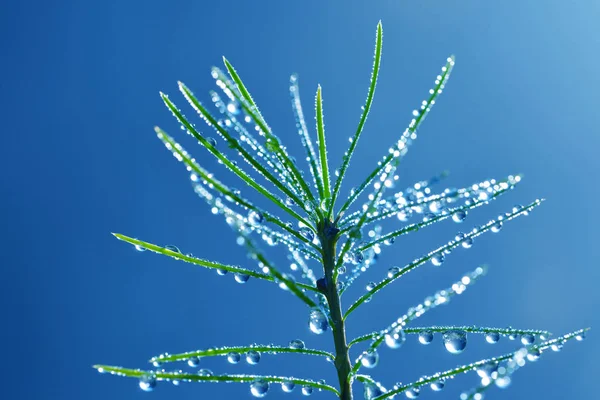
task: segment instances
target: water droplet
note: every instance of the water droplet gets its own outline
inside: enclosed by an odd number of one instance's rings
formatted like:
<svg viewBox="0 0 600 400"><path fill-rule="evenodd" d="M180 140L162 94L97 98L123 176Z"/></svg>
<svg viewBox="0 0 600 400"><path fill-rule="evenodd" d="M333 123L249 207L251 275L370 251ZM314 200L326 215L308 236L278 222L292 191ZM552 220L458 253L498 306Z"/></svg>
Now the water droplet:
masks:
<svg viewBox="0 0 600 400"><path fill-rule="evenodd" d="M328 322L327 318L321 310L317 308L311 310L309 317L309 327L312 332L316 334L322 334L327 330L328 326Z"/></svg>
<svg viewBox="0 0 600 400"><path fill-rule="evenodd" d="M414 399L418 398L420 393L420 389L417 387L413 387L408 389L405 391L405 396L410 399Z"/></svg>
<svg viewBox="0 0 600 400"><path fill-rule="evenodd" d="M467 212L462 210L460 210L453 213L452 218L453 221L457 223L461 223L465 220L467 216Z"/></svg>
<svg viewBox="0 0 600 400"><path fill-rule="evenodd" d="M364 367L369 368L374 368L378 364L379 356L378 352L375 350L370 350L366 352L361 356L361 363Z"/></svg>
<svg viewBox="0 0 600 400"><path fill-rule="evenodd" d="M383 394L382 390L381 390L377 385L369 383L365 383L364 388L364 397L366 400L370 400Z"/></svg>
<svg viewBox="0 0 600 400"><path fill-rule="evenodd" d="M446 383L442 380L437 380L439 381L432 382L430 386L433 391L440 391L444 388L445 384Z"/></svg>
<svg viewBox="0 0 600 400"><path fill-rule="evenodd" d="M146 248L141 246L142 245L137 244L135 245L134 246L135 250L139 252L143 252L147 250Z"/></svg>
<svg viewBox="0 0 600 400"><path fill-rule="evenodd" d="M401 329L400 330L390 333L386 334L385 337L385 342L387 346L393 349L397 349L401 347L404 342L405 342L406 338L405 332Z"/></svg>
<svg viewBox="0 0 600 400"><path fill-rule="evenodd" d="M310 396L313 392L313 388L310 386L304 385L306 386L303 386L301 391L303 396Z"/></svg>
<svg viewBox="0 0 600 400"><path fill-rule="evenodd" d="M497 233L502 229L502 225L503 225L501 221L498 221L491 226L491 230L492 232Z"/></svg>
<svg viewBox="0 0 600 400"><path fill-rule="evenodd" d="M234 278L237 283L243 284L245 283L249 280L250 276L246 274L239 273L235 273L234 276Z"/></svg>
<svg viewBox="0 0 600 400"><path fill-rule="evenodd" d="M465 332L460 330L451 330L444 333L443 336L444 345L448 352L455 354L459 354L463 352L467 344L467 336Z"/></svg>
<svg viewBox="0 0 600 400"><path fill-rule="evenodd" d="M176 246L172 245L166 245L164 248L167 250L178 253L181 253L180 249Z"/></svg>
<svg viewBox="0 0 600 400"><path fill-rule="evenodd" d="M388 278L392 279L396 274L400 272L400 268L398 267L391 267L388 271L388 275L387 273Z"/></svg>
<svg viewBox="0 0 600 400"><path fill-rule="evenodd" d="M232 364L236 364L240 362L241 358L241 356L239 353L235 352L229 352L227 356L227 361Z"/></svg>
<svg viewBox="0 0 600 400"><path fill-rule="evenodd" d="M253 382L252 382L250 386L250 389L251 393L254 397L261 398L266 396L268 392L269 388L269 384L267 381L263 380L257 380Z"/></svg>
<svg viewBox="0 0 600 400"><path fill-rule="evenodd" d="M305 238L309 241L312 242L314 238L314 233L310 228L306 227L301 227L299 230L299 234Z"/></svg>
<svg viewBox="0 0 600 400"><path fill-rule="evenodd" d="M213 372L209 369L201 369L198 371L198 375L204 377L209 377L213 376Z"/></svg>
<svg viewBox="0 0 600 400"><path fill-rule="evenodd" d="M227 104L227 111L232 114L236 115L239 113L239 109L236 103L232 102L231 102Z"/></svg>
<svg viewBox="0 0 600 400"><path fill-rule="evenodd" d="M500 338L500 337L499 333L495 332L489 332L491 333L487 333L485 337L487 343L494 344L498 342Z"/></svg>
<svg viewBox="0 0 600 400"><path fill-rule="evenodd" d="M357 250L353 252L353 261L355 264L359 264L363 262L364 261L364 257L363 253Z"/></svg>
<svg viewBox="0 0 600 400"><path fill-rule="evenodd" d="M295 387L295 383L288 381L286 381L281 383L282 390L287 393L289 393L293 391Z"/></svg>
<svg viewBox="0 0 600 400"><path fill-rule="evenodd" d="M395 241L395 237L390 237L388 238L383 241L384 245L389 246L391 246Z"/></svg>
<svg viewBox="0 0 600 400"><path fill-rule="evenodd" d="M433 333L430 331L423 331L419 333L418 338L419 342L424 345L427 345L431 343L434 337Z"/></svg>
<svg viewBox="0 0 600 400"><path fill-rule="evenodd" d="M441 253L437 253L431 257L431 263L435 266L441 266L445 259L445 256Z"/></svg>
<svg viewBox="0 0 600 400"><path fill-rule="evenodd" d="M529 345L533 344L535 340L535 336L531 334L523 334L521 337L521 343L524 345Z"/></svg>
<svg viewBox="0 0 600 400"><path fill-rule="evenodd" d="M226 275L228 271L223 269L217 269L217 274L221 276L222 276Z"/></svg>
<svg viewBox="0 0 600 400"><path fill-rule="evenodd" d="M581 341L585 340L586 336L586 333L584 332L582 332L578 334L575 337L575 338L577 341Z"/></svg>
<svg viewBox="0 0 600 400"><path fill-rule="evenodd" d="M199 357L197 357L193 356L195 357L190 357L187 361L187 362L190 367L196 367L198 366L200 361Z"/></svg>
<svg viewBox="0 0 600 400"><path fill-rule="evenodd" d="M375 282L369 282L366 286L366 290L369 292L373 290L376 286Z"/></svg>
<svg viewBox="0 0 600 400"><path fill-rule="evenodd" d="M216 147L217 146L217 142L215 138L209 137L207 140L208 144L213 147Z"/></svg>
<svg viewBox="0 0 600 400"><path fill-rule="evenodd" d="M153 391L153 390L156 386L156 377L152 374L147 373L139 377L139 386L143 391L148 392Z"/></svg>
<svg viewBox="0 0 600 400"><path fill-rule="evenodd" d="M527 359L532 362L537 361L539 358L541 354L540 350L536 348L531 348L530 350L529 348L527 355Z"/></svg>
<svg viewBox="0 0 600 400"><path fill-rule="evenodd" d="M561 343L555 343L551 345L551 347L552 351L557 352L561 351L563 347L563 344Z"/></svg>
<svg viewBox="0 0 600 400"><path fill-rule="evenodd" d="M261 356L260 352L252 350L249 350L246 355L246 359L247 363L251 365L255 365L259 363Z"/></svg>
<svg viewBox="0 0 600 400"><path fill-rule="evenodd" d="M257 225L261 224L264 220L264 216L260 213L256 211L252 210L251 210L248 215L248 220L251 225Z"/></svg>
<svg viewBox="0 0 600 400"><path fill-rule="evenodd" d="M292 349L303 349L305 348L305 344L302 340L298 339L294 339L289 342L289 347Z"/></svg>

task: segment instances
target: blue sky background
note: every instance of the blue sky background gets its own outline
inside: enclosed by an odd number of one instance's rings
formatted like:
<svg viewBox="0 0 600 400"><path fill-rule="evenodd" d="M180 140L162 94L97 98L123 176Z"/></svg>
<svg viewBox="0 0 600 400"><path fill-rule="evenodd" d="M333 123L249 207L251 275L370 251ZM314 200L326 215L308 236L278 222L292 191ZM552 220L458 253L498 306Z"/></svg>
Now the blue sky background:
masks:
<svg viewBox="0 0 600 400"><path fill-rule="evenodd" d="M451 255L441 269L422 268L391 287L355 314L348 327L350 337L381 327L424 298L484 262L491 264L489 276L450 304L423 317L417 325L468 324L547 329L559 334L585 326L599 327L598 212L599 83L600 3L594 1L534 0L491 2L468 0L458 2L393 0L177 2L108 0L101 2L13 2L0 5L2 147L2 303L2 398L43 399L131 399L250 398L247 385L160 385L153 394L142 393L134 380L99 375L89 367L95 362L145 368L147 358L164 351L179 352L223 344L282 343L300 337L311 347L333 348L330 337L309 334L306 309L293 297L264 282L252 281L243 286L213 273L147 253L138 253L109 235L114 231L183 249L206 258L251 266L228 227L191 191L187 174L156 139L151 127L158 124L182 140L205 167L226 176L206 152L182 134L157 94L162 89L183 107L185 102L177 93L176 80L182 80L208 103L208 90L215 88L208 69L226 55L241 73L271 126L299 158L301 154L287 92L289 73L298 72L308 121L313 128L313 97L318 82L323 86L330 161L337 164L357 123L366 94L377 20L384 20L384 49L382 67L374 105L344 190L359 182L404 129L412 109L420 104L448 55L457 54L453 77L400 168L401 187L450 169L449 187L522 172L526 177L515 191L469 215L466 226L480 224L517 204L544 197L549 200L530 216L506 225L501 234L483 236L472 249ZM565 349L519 371L509 391L490 390L487 399L579 399L596 397L599 343L593 330L584 344L570 343ZM382 350L380 365L373 372L386 386L515 348L507 339L492 347L473 334L466 351L457 357L446 353L438 336L430 347L419 346L412 336L400 351ZM379 280L390 265L402 265L453 237L459 227L449 222L398 240L344 300L347 306L370 279ZM227 365L223 359L202 361L217 373L274 373L335 380L334 370L324 360L266 355L257 367ZM425 391L420 398L452 399L477 381L473 373L450 381L442 394ZM285 395L275 386L267 398L297 398L300 394ZM272 257L284 266L283 251L275 247ZM231 176L222 179L241 187Z"/></svg>

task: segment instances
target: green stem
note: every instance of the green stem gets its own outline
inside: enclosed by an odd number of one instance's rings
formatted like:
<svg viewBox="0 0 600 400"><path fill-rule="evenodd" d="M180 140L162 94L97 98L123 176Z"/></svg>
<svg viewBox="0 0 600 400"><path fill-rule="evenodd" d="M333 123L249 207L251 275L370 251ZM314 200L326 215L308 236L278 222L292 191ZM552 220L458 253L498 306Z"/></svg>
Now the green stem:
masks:
<svg viewBox="0 0 600 400"><path fill-rule="evenodd" d="M336 247L339 231L333 222L326 219L318 223L318 232L321 243L322 251L323 264L325 275L325 287L323 292L328 302L331 316L332 328L335 350L335 365L338 375L341 400L352 400L352 390L350 378L351 366L346 339L345 324L341 308L340 297L336 285L334 272L336 263Z"/></svg>

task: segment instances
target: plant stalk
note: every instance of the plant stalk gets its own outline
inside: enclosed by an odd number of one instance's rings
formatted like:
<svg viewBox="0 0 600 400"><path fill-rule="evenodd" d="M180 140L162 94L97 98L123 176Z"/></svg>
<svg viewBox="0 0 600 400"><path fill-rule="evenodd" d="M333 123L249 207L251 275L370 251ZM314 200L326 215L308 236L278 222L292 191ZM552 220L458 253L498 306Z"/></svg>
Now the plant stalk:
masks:
<svg viewBox="0 0 600 400"><path fill-rule="evenodd" d="M340 400L352 400L352 391L351 382L349 378L351 367L346 339L345 324L341 307L339 292L334 281L334 270L336 263L336 246L338 238L339 230L332 221L325 219L318 226L319 239L321 240L323 264L325 275L325 286L323 289L323 293L327 299L333 324L332 328L335 350L335 359L334 364L337 370L340 390Z"/></svg>

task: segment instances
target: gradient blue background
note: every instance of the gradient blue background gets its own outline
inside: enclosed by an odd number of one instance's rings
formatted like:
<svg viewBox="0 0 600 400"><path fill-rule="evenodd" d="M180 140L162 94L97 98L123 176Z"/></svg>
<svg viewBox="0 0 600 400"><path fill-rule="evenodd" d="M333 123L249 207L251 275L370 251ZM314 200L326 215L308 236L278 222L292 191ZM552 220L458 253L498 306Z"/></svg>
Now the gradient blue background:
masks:
<svg viewBox="0 0 600 400"><path fill-rule="evenodd" d="M2 243L2 399L127 399L250 398L247 385L160 385L153 394L142 393L134 380L99 375L89 367L96 362L143 368L149 356L223 344L284 343L299 336L310 346L332 348L330 336L317 337L308 333L304 305L266 282L251 281L242 287L232 279L148 253L141 254L110 236L112 230L163 244L171 243L206 258L251 266L228 227L191 191L187 174L156 139L151 127L157 124L179 137L207 168L226 176L210 157L181 132L157 94L162 89L182 106L175 80L183 80L208 102L207 90L214 88L208 69L226 55L237 66L274 130L301 156L287 93L289 73L298 72L309 121L313 128L313 97L317 83L323 84L330 160L336 165L356 125L369 80L376 22L382 18L385 32L382 68L373 109L351 168L345 192L362 178L404 128L449 54L458 55L453 77L402 165L400 188L449 168L449 187L520 172L526 177L516 190L468 216L468 228L514 206L543 196L549 200L529 217L509 223L499 235L482 236L471 250L455 252L440 269L423 268L391 287L355 314L348 326L350 337L385 325L409 307L484 262L491 264L489 276L450 304L420 319L418 325L453 323L548 329L558 334L586 326L599 327L598 248L599 97L600 4L595 1L534 0L491 2L468 0L457 2L389 0L315 1L202 1L4 2L0 8L1 91ZM593 330L584 344L571 344L518 372L509 391L490 390L487 399L596 399L599 343ZM429 347L419 346L413 336L400 351L383 350L380 365L372 372L387 386L514 348L508 339L493 347L472 335L467 351L456 357L445 352L439 337ZM380 262L344 300L346 305L362 291L368 279L380 279L390 265L403 264L451 238L459 227L449 222L401 239L384 253ZM202 361L216 372L280 373L335 381L332 367L320 359L265 355L257 367L227 365L223 359ZM444 393L424 392L420 398L454 398L477 380L473 373L448 383ZM267 398L298 398L301 394L284 395L275 386ZM285 264L282 250L271 251L280 266Z"/></svg>

